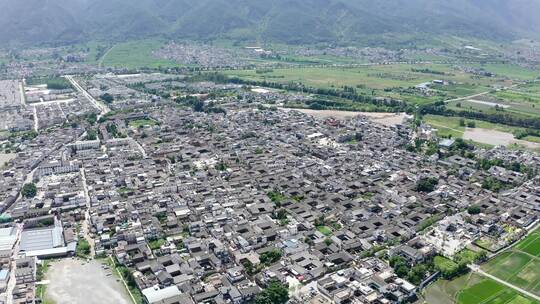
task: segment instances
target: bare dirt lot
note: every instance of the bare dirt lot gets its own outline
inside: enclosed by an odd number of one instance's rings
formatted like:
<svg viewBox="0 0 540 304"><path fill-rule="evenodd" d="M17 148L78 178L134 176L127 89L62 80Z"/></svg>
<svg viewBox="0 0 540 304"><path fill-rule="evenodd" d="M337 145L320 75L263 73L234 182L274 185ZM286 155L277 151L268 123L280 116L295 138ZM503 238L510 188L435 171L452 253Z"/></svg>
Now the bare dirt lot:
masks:
<svg viewBox="0 0 540 304"><path fill-rule="evenodd" d="M46 286L46 298L51 300L57 304L131 304L128 293L122 283L117 280L110 269L104 269L103 264L95 260L88 262L76 259L63 259L52 263L46 275L46 279L51 282Z"/></svg>
<svg viewBox="0 0 540 304"><path fill-rule="evenodd" d="M341 120L346 119L352 118L360 115L365 116L369 118L373 121L387 126L393 126L402 123L405 117L405 113L400 113L396 114L394 113L372 112L357 112L349 111L327 110L298 109L287 109L297 111L322 119L332 118Z"/></svg>
<svg viewBox="0 0 540 304"><path fill-rule="evenodd" d="M493 130L478 128L470 129L472 128L467 128L463 135L463 139L468 140L472 140L476 142L492 145L500 145L507 146L513 144L518 144L526 147L532 149L540 149L540 144L523 140L514 139L514 135L510 133Z"/></svg>
<svg viewBox="0 0 540 304"><path fill-rule="evenodd" d="M2 168L6 162L8 162L16 157L16 154L6 154L0 153L0 168Z"/></svg>

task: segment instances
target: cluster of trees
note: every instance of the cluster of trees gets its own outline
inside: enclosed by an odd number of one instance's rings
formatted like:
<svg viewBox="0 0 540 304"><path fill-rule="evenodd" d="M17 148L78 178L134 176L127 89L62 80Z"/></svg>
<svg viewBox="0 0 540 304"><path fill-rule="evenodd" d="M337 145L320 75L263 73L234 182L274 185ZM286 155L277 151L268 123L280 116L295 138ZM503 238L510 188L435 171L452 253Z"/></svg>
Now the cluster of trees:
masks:
<svg viewBox="0 0 540 304"><path fill-rule="evenodd" d="M282 202L287 198L284 195L277 191L271 191L267 193L267 195L274 204L278 207L280 207Z"/></svg>
<svg viewBox="0 0 540 304"><path fill-rule="evenodd" d="M417 228L418 233L419 232L424 230L430 227L435 223L441 220L443 215L437 214L431 216L422 222L420 224Z"/></svg>
<svg viewBox="0 0 540 304"><path fill-rule="evenodd" d="M480 159L477 163L477 167L480 169L485 170L489 170L491 167L496 166L503 166L504 162L500 159Z"/></svg>
<svg viewBox="0 0 540 304"><path fill-rule="evenodd" d="M477 205L472 205L467 208L467 212L471 215L475 215L481 213L481 207Z"/></svg>
<svg viewBox="0 0 540 304"><path fill-rule="evenodd" d="M269 68L267 69L258 69L256 70L256 74L261 74L272 73L273 71L273 69L269 69Z"/></svg>
<svg viewBox="0 0 540 304"><path fill-rule="evenodd" d="M514 133L514 137L518 139L522 139L528 136L533 136L540 137L540 130L536 130L528 128L526 129L519 130L515 132Z"/></svg>
<svg viewBox="0 0 540 304"><path fill-rule="evenodd" d="M283 226L287 225L289 222L289 221L287 217L288 213L286 209L282 208L280 210L274 211L272 216L274 219L278 220L280 225Z"/></svg>
<svg viewBox="0 0 540 304"><path fill-rule="evenodd" d="M89 243L86 239L82 238L81 237L78 241L76 249L76 252L77 256L81 257L85 257L89 255L91 250L91 247Z"/></svg>
<svg viewBox="0 0 540 304"><path fill-rule="evenodd" d="M97 121L98 120L97 118L97 114L95 113L91 113L86 116L86 120L90 125L94 125Z"/></svg>
<svg viewBox="0 0 540 304"><path fill-rule="evenodd" d="M446 279L451 279L462 274L466 273L468 270L467 265L473 263L482 262L487 259L487 253L484 251L474 252L466 249L455 256L454 260L450 260L441 256L436 256L434 259L434 265L436 270L440 271L442 276Z"/></svg>
<svg viewBox="0 0 540 304"><path fill-rule="evenodd" d="M438 184L438 179L433 177L424 177L419 180L416 185L416 190L420 192L432 192Z"/></svg>
<svg viewBox="0 0 540 304"><path fill-rule="evenodd" d="M108 93L107 93L100 95L100 99L104 101L104 102L108 104L112 104L114 100L114 96Z"/></svg>
<svg viewBox="0 0 540 304"><path fill-rule="evenodd" d="M402 101L394 99L379 99L366 95L358 93L355 88L350 87L338 88L313 88L300 83L286 83L270 82L265 80L261 81L244 80L237 77L228 77L225 75L218 73L205 73L192 76L189 80L194 82L199 81L210 81L218 83L230 83L247 85L252 86L257 86L268 87L277 89L309 93L324 96L335 97L350 100L354 102L374 105L380 107L380 111L394 112L399 111L411 111L411 107ZM309 107L326 108L337 105L338 104L327 101L330 104L324 104L322 100L319 100Z"/></svg>
<svg viewBox="0 0 540 304"><path fill-rule="evenodd" d="M258 294L255 298L254 304L283 304L287 303L289 299L288 288L279 281L273 281L269 283L268 287Z"/></svg>
<svg viewBox="0 0 540 304"><path fill-rule="evenodd" d="M106 126L106 128L107 132L111 134L114 138L125 138L128 136L118 131L118 128L116 124L112 123L108 123Z"/></svg>
<svg viewBox="0 0 540 304"><path fill-rule="evenodd" d="M30 85L45 84L46 84L47 88L51 90L62 90L71 89L72 87L69 81L64 78L60 77L51 77L49 78L31 78L26 80L26 83Z"/></svg>
<svg viewBox="0 0 540 304"><path fill-rule="evenodd" d="M282 252L278 249L272 249L272 250L262 253L259 258L261 263L266 265L270 265L277 262L281 259L282 255Z"/></svg>
<svg viewBox="0 0 540 304"><path fill-rule="evenodd" d="M217 170L220 171L226 171L228 169L228 165L226 163L222 162L220 162L216 167Z"/></svg>
<svg viewBox="0 0 540 304"><path fill-rule="evenodd" d="M487 177L482 183L482 188L495 192L498 192L505 188L506 185L502 182L499 180L492 177Z"/></svg>
<svg viewBox="0 0 540 304"><path fill-rule="evenodd" d="M97 138L97 132L95 130L91 129L87 131L86 140L96 140Z"/></svg>
<svg viewBox="0 0 540 304"><path fill-rule="evenodd" d="M475 128L476 126L476 122L474 121L464 121L466 120L462 118L459 120L459 124L461 127L465 127L466 126L470 128Z"/></svg>
<svg viewBox="0 0 540 304"><path fill-rule="evenodd" d="M532 178L537 175L537 170L533 167L526 166L525 164L518 162L505 162L500 159L480 159L477 163L478 169L487 170L494 166L502 167L508 170L520 173L525 174L530 178Z"/></svg>
<svg viewBox="0 0 540 304"><path fill-rule="evenodd" d="M192 96L184 96L186 97L181 97L176 99L176 103L190 106L193 110L194 112L215 113L220 114L224 114L226 115L227 113L225 109L214 104L215 103L210 103L206 104L204 101L200 100L196 97Z"/></svg>
<svg viewBox="0 0 540 304"><path fill-rule="evenodd" d="M115 265L121 276L125 280L130 292L135 295L136 298L142 298L142 295L140 291L134 276L132 272L127 267L123 266L116 266L118 262L115 257Z"/></svg>
<svg viewBox="0 0 540 304"><path fill-rule="evenodd" d="M418 110L421 115L428 114L438 115L450 117L462 117L472 119L487 121L492 123L496 123L525 128L528 129L535 129L540 130L540 119L536 118L529 118L521 117L511 114L502 112L498 113L489 113L470 111L462 110L464 111L458 111L446 108L445 103L442 101L435 103L421 106Z"/></svg>
<svg viewBox="0 0 540 304"><path fill-rule="evenodd" d="M31 140L37 137L38 135L38 133L36 131L32 130L27 132L26 132L21 135L21 139L24 140Z"/></svg>
<svg viewBox="0 0 540 304"><path fill-rule="evenodd" d="M24 184L22 189L21 194L26 198L32 198L36 196L37 192L37 188L35 184L33 183L26 183L28 184Z"/></svg>
<svg viewBox="0 0 540 304"><path fill-rule="evenodd" d="M410 282L416 285L420 284L428 275L434 271L433 261L431 259L423 263L412 266L407 262L405 258L395 255L397 256L393 256L389 259L389 263L398 277L405 279Z"/></svg>
<svg viewBox="0 0 540 304"><path fill-rule="evenodd" d="M414 68L411 69L412 72L428 74L441 75L446 75L446 73L441 71L434 70L426 68L422 69Z"/></svg>
<svg viewBox="0 0 540 304"><path fill-rule="evenodd" d="M261 254L259 257L260 264L254 265L250 260L245 260L241 263L248 275L253 275L259 273L265 267L269 266L274 263L278 262L282 256L282 252L276 248Z"/></svg>

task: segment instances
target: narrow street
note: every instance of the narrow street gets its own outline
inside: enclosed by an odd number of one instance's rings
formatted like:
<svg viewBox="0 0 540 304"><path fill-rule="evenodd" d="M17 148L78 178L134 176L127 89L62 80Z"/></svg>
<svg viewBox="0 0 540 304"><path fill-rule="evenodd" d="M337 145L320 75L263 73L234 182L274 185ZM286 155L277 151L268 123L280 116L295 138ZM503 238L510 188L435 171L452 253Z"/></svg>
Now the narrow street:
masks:
<svg viewBox="0 0 540 304"><path fill-rule="evenodd" d="M19 249L20 241L22 230L22 224L16 224L14 228L18 230L16 234L17 238L13 248L10 262L11 264L9 276L10 276L7 286L6 290L7 304L13 304L13 292L16 285L16 276L15 278L16 270L16 261L19 253Z"/></svg>
<svg viewBox="0 0 540 304"><path fill-rule="evenodd" d="M90 256L93 258L95 255L95 244L93 239L90 235L90 214L91 200L89 195L85 172L84 168L81 168L80 171L83 184L85 198L86 200L86 204L85 217L81 227L84 237L88 242L89 243L91 248L90 252Z"/></svg>
<svg viewBox="0 0 540 304"><path fill-rule="evenodd" d="M31 108L33 108L34 126L34 129L37 133L39 130L39 122L38 120L37 109L35 105Z"/></svg>

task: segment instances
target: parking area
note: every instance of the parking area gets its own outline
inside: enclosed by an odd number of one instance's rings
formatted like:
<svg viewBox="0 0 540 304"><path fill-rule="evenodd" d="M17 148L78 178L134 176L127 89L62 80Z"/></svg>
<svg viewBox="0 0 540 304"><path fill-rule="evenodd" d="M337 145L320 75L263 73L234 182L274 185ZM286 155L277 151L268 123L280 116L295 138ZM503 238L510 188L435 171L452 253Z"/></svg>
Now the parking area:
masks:
<svg viewBox="0 0 540 304"><path fill-rule="evenodd" d="M51 300L57 304L131 304L130 298L121 281L114 275L109 267L96 260L87 261L76 259L62 259L51 264L46 276L50 283L46 289L46 298Z"/></svg>

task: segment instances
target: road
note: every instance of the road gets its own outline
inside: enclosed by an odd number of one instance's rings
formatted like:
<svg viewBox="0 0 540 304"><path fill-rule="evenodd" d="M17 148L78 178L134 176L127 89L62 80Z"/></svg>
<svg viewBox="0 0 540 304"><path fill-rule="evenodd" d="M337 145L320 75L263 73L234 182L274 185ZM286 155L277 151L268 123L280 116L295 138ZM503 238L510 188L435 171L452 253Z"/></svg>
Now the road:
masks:
<svg viewBox="0 0 540 304"><path fill-rule="evenodd" d="M76 81L71 75L65 75L64 77L75 87L77 91L83 94L87 100L94 104L94 105L100 112L98 119L102 116L110 112L110 109L104 104L100 102L94 98L79 84Z"/></svg>
<svg viewBox="0 0 540 304"><path fill-rule="evenodd" d="M465 100L474 99L474 98L489 94L490 93L494 91L492 90L484 92L468 96L457 98L452 99L444 101L446 103L448 103L456 101L461 101ZM521 82L519 82L512 85L498 90L499 91L503 91L515 88L525 83Z"/></svg>
<svg viewBox="0 0 540 304"><path fill-rule="evenodd" d="M540 301L540 296L536 295L516 286L510 283L505 281L485 272L477 265L468 265L468 268L472 270L474 272L486 277L506 286L515 290L525 295L538 301Z"/></svg>
<svg viewBox="0 0 540 304"><path fill-rule="evenodd" d="M86 177L84 168L81 168L80 171L86 202L86 206L85 217L82 226L82 230L84 237L89 243L91 248L90 252L90 256L93 258L95 255L95 246L94 239L90 235L90 216L91 200L89 195Z"/></svg>
<svg viewBox="0 0 540 304"><path fill-rule="evenodd" d="M25 94L23 81L19 82L19 86L21 102L24 106L26 103L26 98Z"/></svg>
<svg viewBox="0 0 540 304"><path fill-rule="evenodd" d="M129 138L137 148L142 154L144 158L147 158L147 154L145 150L140 143L136 140L130 137Z"/></svg>
<svg viewBox="0 0 540 304"><path fill-rule="evenodd" d="M458 98L447 100L446 99L445 103L448 103L456 101L468 100L471 99L485 95L491 92L492 91L488 91L484 92L468 96Z"/></svg>
<svg viewBox="0 0 540 304"><path fill-rule="evenodd" d="M11 259L10 264L11 262L10 273L10 277L6 289L6 297L7 304L13 304L13 292L15 288L16 284L16 279L15 275L16 273L16 260L18 256L19 252L19 248L21 235L22 231L22 224L16 224L14 229L17 229L17 239L12 251Z"/></svg>
<svg viewBox="0 0 540 304"><path fill-rule="evenodd" d="M37 133L39 130L39 123L38 119L37 110L36 106L34 104L33 109L34 125L34 129Z"/></svg>

